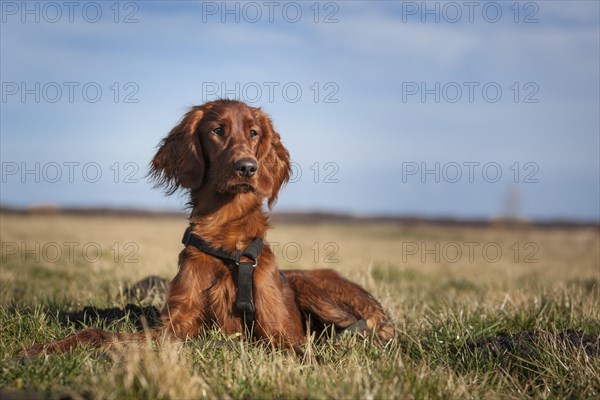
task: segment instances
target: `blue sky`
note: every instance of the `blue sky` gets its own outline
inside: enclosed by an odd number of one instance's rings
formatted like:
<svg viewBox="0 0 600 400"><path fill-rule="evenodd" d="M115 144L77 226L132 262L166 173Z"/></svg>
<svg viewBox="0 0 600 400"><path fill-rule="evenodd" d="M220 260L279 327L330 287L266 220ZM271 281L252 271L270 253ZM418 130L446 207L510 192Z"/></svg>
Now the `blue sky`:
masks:
<svg viewBox="0 0 600 400"><path fill-rule="evenodd" d="M600 116L600 13L598 1L494 2L473 2L472 9L460 2L406 2L380 1L311 2L118 2L75 2L71 10L61 2L2 2L0 71L2 84L0 153L2 164L0 203L21 206L50 202L66 206L105 206L180 209L186 203L180 196L166 197L145 180L146 169L158 143L189 106L218 97L240 98L262 107L271 116L293 158L296 174L281 194L276 210L321 210L362 214L415 214L424 216L491 217L507 213L509 193L515 193L517 214L530 218L600 219Z"/></svg>

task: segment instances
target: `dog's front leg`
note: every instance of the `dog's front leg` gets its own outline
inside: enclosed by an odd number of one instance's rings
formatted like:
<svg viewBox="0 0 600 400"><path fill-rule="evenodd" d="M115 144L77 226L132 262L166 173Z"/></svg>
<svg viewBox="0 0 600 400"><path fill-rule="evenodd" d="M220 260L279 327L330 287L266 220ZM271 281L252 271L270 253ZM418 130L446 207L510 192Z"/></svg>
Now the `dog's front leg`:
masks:
<svg viewBox="0 0 600 400"><path fill-rule="evenodd" d="M209 304L209 290L217 278L217 272L211 262L207 262L206 257L184 250L180 256L180 265L178 273L171 282L167 300L161 314L162 325L166 333L180 340L196 337L204 327L210 323L211 319Z"/></svg>

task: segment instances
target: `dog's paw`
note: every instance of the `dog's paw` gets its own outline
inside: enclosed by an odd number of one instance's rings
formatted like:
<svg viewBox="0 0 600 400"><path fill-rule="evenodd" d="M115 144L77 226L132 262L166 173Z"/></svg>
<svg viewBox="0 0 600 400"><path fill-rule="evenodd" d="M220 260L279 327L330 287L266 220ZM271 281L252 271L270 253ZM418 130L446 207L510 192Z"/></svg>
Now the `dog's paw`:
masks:
<svg viewBox="0 0 600 400"><path fill-rule="evenodd" d="M384 344L390 342L395 336L395 328L390 324L384 324L386 325L378 326L376 333L376 335L379 340Z"/></svg>
<svg viewBox="0 0 600 400"><path fill-rule="evenodd" d="M16 356L20 363L25 363L29 360L37 356L44 351L45 347L43 344L38 344L25 348L24 348L17 352Z"/></svg>
<svg viewBox="0 0 600 400"><path fill-rule="evenodd" d="M366 322L369 329L374 332L377 339L384 344L390 342L395 336L395 329L393 325L390 321L386 319L374 318L369 318Z"/></svg>

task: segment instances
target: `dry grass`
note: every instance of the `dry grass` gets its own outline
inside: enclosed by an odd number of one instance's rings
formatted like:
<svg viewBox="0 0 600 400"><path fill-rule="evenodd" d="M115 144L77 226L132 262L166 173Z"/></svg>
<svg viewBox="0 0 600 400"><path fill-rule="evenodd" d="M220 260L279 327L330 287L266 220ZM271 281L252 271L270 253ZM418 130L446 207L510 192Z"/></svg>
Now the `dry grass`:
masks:
<svg viewBox="0 0 600 400"><path fill-rule="evenodd" d="M81 310L83 306L124 307L125 300L118 292L123 283L156 274L170 279L176 272L176 261L186 220L174 218L34 216L1 215L2 250L0 312L1 395L66 395L99 398L357 398L519 398L525 396L548 398L592 398L600 395L600 357L547 334L525 354L488 355L471 347L475 341L525 331L559 333L571 328L599 338L600 236L598 230L563 230L454 228L362 224L278 225L269 235L282 268L334 268L371 291L392 315L399 331L396 341L384 349L350 335L337 342L319 340L308 344L309 353L320 355L324 363L297 359L281 351L243 342L214 331L180 346L157 344L110 353L80 349L68 355L53 355L21 363L14 355L23 346L60 337L79 327L59 322L58 313ZM108 326L112 329L133 329L133 323L126 318ZM57 259L56 248L63 252Z"/></svg>

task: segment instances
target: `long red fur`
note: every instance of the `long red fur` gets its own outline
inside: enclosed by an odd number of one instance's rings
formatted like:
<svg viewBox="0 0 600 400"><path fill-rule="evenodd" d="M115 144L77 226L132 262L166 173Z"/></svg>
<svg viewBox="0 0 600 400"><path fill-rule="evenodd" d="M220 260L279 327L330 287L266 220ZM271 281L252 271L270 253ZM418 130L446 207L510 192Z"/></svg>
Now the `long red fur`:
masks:
<svg viewBox="0 0 600 400"><path fill-rule="evenodd" d="M193 225L193 233L216 247L231 252L244 248L256 237L265 238L269 225L262 205L265 198L272 207L281 186L291 177L289 156L270 120L260 109L233 100L219 100L193 107L162 141L151 165L151 174L158 186L166 188L169 193L181 189L189 192L191 208L190 221ZM284 270L285 280L281 276L270 247L266 244L258 258L258 264L254 271L254 298L256 310L254 336L276 345L299 351L307 336L307 322L316 320L319 326L333 325L337 328L345 328L362 318L380 341L388 341L394 336L394 327L379 303L365 290L331 270ZM161 336L176 340L196 337L203 329L216 324L227 334L244 333L243 317L235 310L236 287L232 278L235 266L204 253L188 245L180 252L178 273L171 282L168 297L161 314L161 326L147 332L131 333L115 333L99 329L86 329L60 340L23 349L22 355L30 356L43 352L65 352L77 346L109 347L118 343L136 342ZM234 165L241 159L254 160L259 168L253 176L243 176Z"/></svg>

